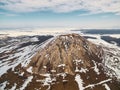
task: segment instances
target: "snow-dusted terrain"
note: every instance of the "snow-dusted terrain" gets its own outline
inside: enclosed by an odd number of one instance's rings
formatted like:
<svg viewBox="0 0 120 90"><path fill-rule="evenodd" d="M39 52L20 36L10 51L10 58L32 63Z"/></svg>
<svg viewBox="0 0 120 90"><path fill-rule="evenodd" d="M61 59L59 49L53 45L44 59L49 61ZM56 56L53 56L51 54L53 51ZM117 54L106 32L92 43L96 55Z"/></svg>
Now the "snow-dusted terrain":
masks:
<svg viewBox="0 0 120 90"><path fill-rule="evenodd" d="M70 30L75 29L73 28L37 28L31 29L32 28L28 29L21 29L23 30L19 29L5 30L0 30L0 38L4 38L6 36L12 36L13 37L25 35L29 36L38 35L56 35L63 34L71 32Z"/></svg>
<svg viewBox="0 0 120 90"><path fill-rule="evenodd" d="M20 64L23 66L21 67L26 67L32 57L39 49L45 45L44 43L46 42L41 42L41 38L39 42L39 40L38 38L39 38L38 36L34 37L29 37L25 36L23 37L13 38L8 41L5 46L1 46L0 51L0 76L7 72L7 69L8 71L11 67L13 71L15 67ZM52 36L43 36L43 38L46 37L46 40ZM12 62L9 60L13 60ZM14 60L15 59L17 60Z"/></svg>
<svg viewBox="0 0 120 90"><path fill-rule="evenodd" d="M70 31L69 29L63 30L58 30L54 29L56 30L47 30L39 31L41 30L25 31L0 31L0 76L1 80L0 85L0 90L7 90L6 87L10 89L11 90L17 90L15 89L21 90L25 90L23 89L30 90L28 89L27 89L31 82L34 82L36 79L36 82L42 84L41 88L47 85L47 90L49 90L53 84L57 82L57 78L51 78L51 75L46 73L47 74L40 74L44 77L47 77L44 79L37 79L39 78L37 75L35 79L33 75L32 77L31 74L33 74L32 67L28 67L29 63L30 63L33 56L40 50L50 43L51 41L54 42L58 35L65 34L75 33L79 34L84 37L89 41L93 43L97 46L101 46L104 52L103 56L99 56L99 55L97 52L96 55L98 55L98 58L102 59L102 66L104 66L104 72L109 76L107 77L111 77L96 83L92 83L86 86L82 76L78 73L87 73L90 71L89 70L85 68L81 68L81 69L78 67L79 63L83 63L83 62L76 60L74 60L76 65L75 70L76 76L75 74L74 80L78 85L79 90L88 90L91 88L95 88L95 87L100 85L104 87L107 90L113 90L109 84L109 82L113 82L112 79L113 78L117 79L119 83L120 77L120 47L117 43L110 43L102 39L102 36L107 36L118 39L120 40L120 34L106 34L102 35L98 34L85 34L80 31ZM12 81L8 80L7 80L5 75L8 75L9 77L9 73L13 73L13 79L17 74L21 79L21 77L25 77L24 81L19 81L23 83L21 84L18 87L18 82L14 83ZM94 66L90 68L99 76L101 72L100 68L98 67L99 65L99 63L92 60ZM67 74L65 73L59 73L58 76L60 76L64 77L63 80L63 82L67 82L69 81L65 78ZM60 64L59 63L58 68L64 68L65 66L65 64ZM65 43L65 49L66 51L68 47ZM36 88L38 87L37 85L35 90L39 90L40 88L38 89ZM53 73L57 71L53 70L52 70ZM46 55L47 58L50 55ZM44 69L48 67L44 66ZM84 48L87 49L86 45ZM9 87L10 82L12 83ZM95 89L93 90L97 90L99 89ZM101 50L100 55L102 52ZM20 69L21 67L21 71Z"/></svg>

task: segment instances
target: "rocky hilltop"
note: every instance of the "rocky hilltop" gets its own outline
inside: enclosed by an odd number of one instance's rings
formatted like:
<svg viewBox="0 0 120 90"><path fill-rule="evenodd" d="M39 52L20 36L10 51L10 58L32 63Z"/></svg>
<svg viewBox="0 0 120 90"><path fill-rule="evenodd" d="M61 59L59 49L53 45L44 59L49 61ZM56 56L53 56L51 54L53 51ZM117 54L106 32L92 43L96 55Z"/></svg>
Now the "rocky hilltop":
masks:
<svg viewBox="0 0 120 90"><path fill-rule="evenodd" d="M33 73L38 74L52 73L56 74L61 73L66 73L71 75L75 75L75 72L79 71L81 68L84 69L89 69L89 68L94 66L94 62L100 63L101 61L102 63L102 56L103 52L101 47L93 44L82 37L76 34L70 34L66 35L61 35L57 37L54 41L52 41L37 53L32 59L32 60L29 65L33 68L32 69Z"/></svg>
<svg viewBox="0 0 120 90"><path fill-rule="evenodd" d="M116 76L112 73L111 68L107 67L105 60L109 61L112 59L108 59L108 55L109 57L113 57L107 54L115 55L111 53L110 54L108 47L107 49L103 48L104 47L100 45L96 45L90 42L84 38L77 34L69 34L65 35L61 35L57 36L43 44L40 49L36 48L37 53L33 55L30 59L29 63L25 66L22 65L22 62L13 69L9 69L6 73L1 76L0 81L0 85L2 89L13 90L120 90L120 84ZM117 60L119 64L119 60L117 58ZM111 73L109 72L107 71L111 71Z"/></svg>

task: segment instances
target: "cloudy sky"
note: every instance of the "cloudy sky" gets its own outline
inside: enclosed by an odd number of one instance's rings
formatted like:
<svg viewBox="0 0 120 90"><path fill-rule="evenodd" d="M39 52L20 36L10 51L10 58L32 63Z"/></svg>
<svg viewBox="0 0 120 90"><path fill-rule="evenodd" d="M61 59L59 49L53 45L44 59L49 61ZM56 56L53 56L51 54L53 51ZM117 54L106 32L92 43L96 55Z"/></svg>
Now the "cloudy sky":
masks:
<svg viewBox="0 0 120 90"><path fill-rule="evenodd" d="M120 28L120 0L0 0L0 28L19 27L60 27L64 27L83 28Z"/></svg>

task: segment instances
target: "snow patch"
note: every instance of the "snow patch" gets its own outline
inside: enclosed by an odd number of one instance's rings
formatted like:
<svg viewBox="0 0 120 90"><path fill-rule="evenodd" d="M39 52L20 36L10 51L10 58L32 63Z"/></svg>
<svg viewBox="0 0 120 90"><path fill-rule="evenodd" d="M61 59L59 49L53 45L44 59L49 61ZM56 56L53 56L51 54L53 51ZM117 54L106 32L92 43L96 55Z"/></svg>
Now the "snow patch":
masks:
<svg viewBox="0 0 120 90"><path fill-rule="evenodd" d="M106 84L102 84L105 86L106 90L111 90L109 86Z"/></svg>
<svg viewBox="0 0 120 90"><path fill-rule="evenodd" d="M54 84L51 82L56 81L56 80L55 76L54 78L51 78L51 74L42 74L40 75L47 77L45 79L41 80L37 80L35 81L43 83L43 86L47 86L49 87L45 90L50 90L51 84Z"/></svg>
<svg viewBox="0 0 120 90"><path fill-rule="evenodd" d="M22 86L19 90L24 90L31 81L32 81L33 77L34 76L29 76L31 77L27 77L29 78L24 82Z"/></svg>
<svg viewBox="0 0 120 90"><path fill-rule="evenodd" d="M6 80L5 82L1 83L0 86L0 90L5 90L5 89L7 82Z"/></svg>
<svg viewBox="0 0 120 90"><path fill-rule="evenodd" d="M59 64L58 67L65 67L65 64Z"/></svg>
<svg viewBox="0 0 120 90"><path fill-rule="evenodd" d="M31 42L32 41L36 42L40 40L36 37L32 37L34 38L31 38Z"/></svg>
<svg viewBox="0 0 120 90"><path fill-rule="evenodd" d="M26 70L28 71L26 72L33 73L32 71L32 67L30 67Z"/></svg>
<svg viewBox="0 0 120 90"><path fill-rule="evenodd" d="M79 65L82 61L83 60L73 60L76 66L75 71L75 72L79 72L80 71L78 67Z"/></svg>
<svg viewBox="0 0 120 90"><path fill-rule="evenodd" d="M83 84L83 80L81 78L79 74L78 73L75 77L75 80L78 84L79 90L84 90Z"/></svg>
<svg viewBox="0 0 120 90"><path fill-rule="evenodd" d="M50 84L51 82L52 84L52 80L49 74L45 79L44 82L43 86L47 86L45 85L49 86Z"/></svg>
<svg viewBox="0 0 120 90"><path fill-rule="evenodd" d="M83 73L81 72L85 73L89 70L87 69L81 68L79 72L80 72Z"/></svg>
<svg viewBox="0 0 120 90"><path fill-rule="evenodd" d="M113 34L108 36L111 36L109 37L118 38L116 39L120 38L120 34Z"/></svg>
<svg viewBox="0 0 120 90"><path fill-rule="evenodd" d="M113 79L106 79L108 80L104 80L100 82L95 84L91 84L83 88L85 88L85 89L90 87L91 88L95 87L96 85L100 85L110 81Z"/></svg>
<svg viewBox="0 0 120 90"><path fill-rule="evenodd" d="M15 90L17 85L15 82L14 85L10 90Z"/></svg>
<svg viewBox="0 0 120 90"><path fill-rule="evenodd" d="M61 76L63 77L64 80L67 75L66 73L60 73L56 75Z"/></svg>
<svg viewBox="0 0 120 90"><path fill-rule="evenodd" d="M98 68L97 65L94 60L92 60L94 64L94 68L93 66L95 72L99 75L100 73Z"/></svg>
<svg viewBox="0 0 120 90"><path fill-rule="evenodd" d="M24 72L23 72L19 75L22 76L24 75Z"/></svg>

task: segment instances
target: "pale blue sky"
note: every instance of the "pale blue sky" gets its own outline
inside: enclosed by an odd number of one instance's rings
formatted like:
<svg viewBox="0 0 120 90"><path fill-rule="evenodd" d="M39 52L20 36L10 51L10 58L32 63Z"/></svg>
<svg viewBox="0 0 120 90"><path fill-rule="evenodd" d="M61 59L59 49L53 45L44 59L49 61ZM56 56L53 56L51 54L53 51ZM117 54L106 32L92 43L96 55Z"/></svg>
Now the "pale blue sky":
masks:
<svg viewBox="0 0 120 90"><path fill-rule="evenodd" d="M120 28L120 0L79 0L44 0L46 1L38 0L1 0L0 3L0 28L22 27L64 27L83 28Z"/></svg>

